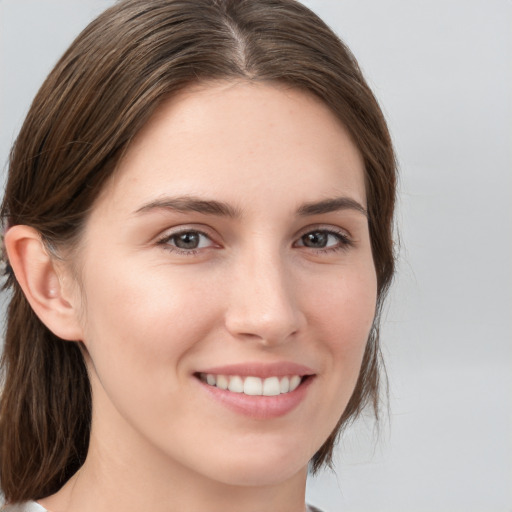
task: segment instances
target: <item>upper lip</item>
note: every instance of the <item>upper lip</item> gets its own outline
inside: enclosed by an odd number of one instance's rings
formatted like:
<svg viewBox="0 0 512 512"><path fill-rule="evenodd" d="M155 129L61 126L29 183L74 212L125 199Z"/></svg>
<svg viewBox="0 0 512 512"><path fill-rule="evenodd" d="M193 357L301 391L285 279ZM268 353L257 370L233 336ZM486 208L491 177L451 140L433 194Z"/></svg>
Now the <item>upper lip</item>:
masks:
<svg viewBox="0 0 512 512"><path fill-rule="evenodd" d="M281 377L296 375L300 376L313 375L317 372L307 366L291 362L259 363L249 362L247 363L233 364L211 367L199 370L197 373L220 375L235 375L243 377L251 376L265 378L274 376Z"/></svg>

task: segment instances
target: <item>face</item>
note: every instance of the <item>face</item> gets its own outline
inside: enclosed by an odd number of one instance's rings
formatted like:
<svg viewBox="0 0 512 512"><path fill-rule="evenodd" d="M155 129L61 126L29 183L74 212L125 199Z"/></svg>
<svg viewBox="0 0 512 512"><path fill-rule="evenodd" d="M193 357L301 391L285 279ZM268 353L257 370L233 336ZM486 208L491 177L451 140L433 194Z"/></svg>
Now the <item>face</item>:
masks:
<svg viewBox="0 0 512 512"><path fill-rule="evenodd" d="M362 159L344 127L320 101L304 93L274 85L239 83L216 83L190 89L164 104L131 144L116 173L101 194L89 218L79 252L80 323L87 352L93 395L92 447L107 439L103 448L140 461L154 462L214 481L233 484L259 485L282 481L302 471L336 425L354 389L375 311L376 279L365 212L366 202Z"/></svg>

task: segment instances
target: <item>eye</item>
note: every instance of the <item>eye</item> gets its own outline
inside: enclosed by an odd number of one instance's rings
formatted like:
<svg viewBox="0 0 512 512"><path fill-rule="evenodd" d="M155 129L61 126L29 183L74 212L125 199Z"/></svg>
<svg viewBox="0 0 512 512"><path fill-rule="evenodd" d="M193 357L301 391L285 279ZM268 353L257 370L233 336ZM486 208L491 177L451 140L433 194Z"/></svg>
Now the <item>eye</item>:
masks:
<svg viewBox="0 0 512 512"><path fill-rule="evenodd" d="M343 249L351 245L351 241L347 235L341 232L325 229L316 229L306 233L299 238L295 245L299 247L305 247L322 251L327 251Z"/></svg>
<svg viewBox="0 0 512 512"><path fill-rule="evenodd" d="M198 250L214 246L213 241L206 234L196 230L184 230L179 232L168 235L158 241L158 244L165 246L166 249L182 253L194 253Z"/></svg>

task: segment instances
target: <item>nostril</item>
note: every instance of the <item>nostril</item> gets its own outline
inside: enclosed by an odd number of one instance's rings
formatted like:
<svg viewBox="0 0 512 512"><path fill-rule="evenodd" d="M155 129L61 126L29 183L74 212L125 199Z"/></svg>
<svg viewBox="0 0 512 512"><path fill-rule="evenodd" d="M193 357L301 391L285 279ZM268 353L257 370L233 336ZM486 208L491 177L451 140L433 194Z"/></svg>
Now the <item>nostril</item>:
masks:
<svg viewBox="0 0 512 512"><path fill-rule="evenodd" d="M245 315L238 312L231 311L226 319L226 326L228 331L236 338L248 341L257 341L266 346L276 345L291 341L295 339L300 330L299 325L300 321L297 315L292 312L277 312L273 315L267 314L249 314Z"/></svg>

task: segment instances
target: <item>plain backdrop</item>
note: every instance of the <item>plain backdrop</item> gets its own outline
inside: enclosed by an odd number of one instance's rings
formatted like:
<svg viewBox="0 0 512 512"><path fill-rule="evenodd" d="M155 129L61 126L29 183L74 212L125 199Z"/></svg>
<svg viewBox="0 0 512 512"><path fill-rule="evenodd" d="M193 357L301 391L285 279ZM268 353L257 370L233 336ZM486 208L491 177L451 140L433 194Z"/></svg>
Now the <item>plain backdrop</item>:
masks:
<svg viewBox="0 0 512 512"><path fill-rule="evenodd" d="M346 432L338 449L336 473L326 472L308 483L308 500L330 512L512 512L512 1L506 0L310 0L306 2L349 44L382 105L397 148L401 177L397 227L400 237L399 272L385 312L382 337L390 384L390 415L382 421L378 437L371 418L364 418ZM0 167L5 173L8 152L32 99L47 73L78 32L97 14L111 4L111 0L0 0Z"/></svg>

